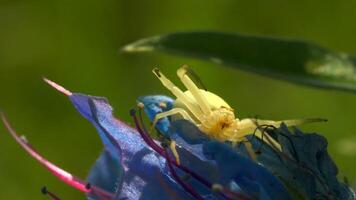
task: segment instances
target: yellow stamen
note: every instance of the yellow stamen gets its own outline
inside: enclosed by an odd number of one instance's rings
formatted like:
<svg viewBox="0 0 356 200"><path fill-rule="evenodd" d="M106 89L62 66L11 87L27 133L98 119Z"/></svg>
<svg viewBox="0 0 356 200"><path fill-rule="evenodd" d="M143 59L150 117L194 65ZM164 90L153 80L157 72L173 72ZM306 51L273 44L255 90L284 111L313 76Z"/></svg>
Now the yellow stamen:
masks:
<svg viewBox="0 0 356 200"><path fill-rule="evenodd" d="M175 141L171 141L170 144L170 148L175 158L176 162L180 165L180 160L179 155L176 149L176 142Z"/></svg>
<svg viewBox="0 0 356 200"><path fill-rule="evenodd" d="M248 141L244 143L246 149L250 157L254 160L256 160L257 157L255 152L254 151L252 145L249 141Z"/></svg>

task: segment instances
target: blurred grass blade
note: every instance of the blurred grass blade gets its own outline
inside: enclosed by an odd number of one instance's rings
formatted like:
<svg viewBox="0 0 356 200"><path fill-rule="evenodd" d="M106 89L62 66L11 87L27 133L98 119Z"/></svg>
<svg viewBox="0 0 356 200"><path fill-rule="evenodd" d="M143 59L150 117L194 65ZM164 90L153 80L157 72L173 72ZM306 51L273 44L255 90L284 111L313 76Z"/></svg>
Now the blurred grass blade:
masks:
<svg viewBox="0 0 356 200"><path fill-rule="evenodd" d="M142 52L161 51L186 56L198 58L220 64L234 67L272 77L309 85L327 88L339 89L356 92L356 58L347 54L332 51L314 44L298 40L282 39L277 38L213 32L182 32L148 38L137 41L122 48L122 52Z"/></svg>

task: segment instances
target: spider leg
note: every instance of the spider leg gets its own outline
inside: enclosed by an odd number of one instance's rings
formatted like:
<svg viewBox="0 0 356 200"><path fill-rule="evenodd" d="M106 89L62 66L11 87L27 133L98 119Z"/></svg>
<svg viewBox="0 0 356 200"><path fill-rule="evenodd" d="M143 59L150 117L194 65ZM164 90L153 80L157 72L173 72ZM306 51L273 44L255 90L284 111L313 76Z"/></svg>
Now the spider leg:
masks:
<svg viewBox="0 0 356 200"><path fill-rule="evenodd" d="M174 108L168 111L156 114L156 115L152 124L151 129L152 130L160 119L170 116L178 114L180 114L184 119L189 120L192 122L194 122L194 121L186 111L182 108Z"/></svg>
<svg viewBox="0 0 356 200"><path fill-rule="evenodd" d="M268 125L275 126L277 129L283 123L287 126L296 126L305 124L309 123L318 122L326 122L327 120L319 118L310 118L308 119L302 119L284 120L279 121L267 120L263 120L257 119L256 122L261 125Z"/></svg>
<svg viewBox="0 0 356 200"><path fill-rule="evenodd" d="M206 98L201 92L201 91L191 79L187 74L188 67L187 65L183 65L182 67L177 70L177 74L179 78L180 78L182 82L191 93L193 97L194 97L204 114L209 114L211 111L208 100Z"/></svg>
<svg viewBox="0 0 356 200"><path fill-rule="evenodd" d="M238 148L242 145L244 145L246 150L247 150L247 152L251 159L256 160L257 158L256 152L254 150L250 139L249 141L245 136L244 138L239 140L240 141L230 141L232 142L232 146L235 147L237 146L235 145L238 145L237 149Z"/></svg>
<svg viewBox="0 0 356 200"><path fill-rule="evenodd" d="M275 125L273 124L265 124L260 122L267 122L265 121L273 122L275 121L265 120L256 120L248 119L244 119L239 122L239 129L238 131L240 135L247 135L253 133L255 133L255 136L262 140L268 144L275 147L279 150L282 151L281 145L271 136L267 133L263 133L262 131L258 129L258 125ZM276 126L277 127L281 126L280 125ZM265 137L262 136L264 135Z"/></svg>
<svg viewBox="0 0 356 200"><path fill-rule="evenodd" d="M261 139L268 144L273 146L277 148L277 149L281 151L281 145L273 138L267 133L264 133L260 130L258 128L259 125L264 125L273 126L277 128L279 128L282 123L286 124L286 126L294 126L315 122L323 122L327 121L325 119L315 118L312 118L308 119L302 119L288 120L276 121L270 120L250 119L244 119L240 121L239 125L240 131L239 129L239 134L244 135L249 134L255 131L256 129L255 136ZM263 133L265 136L265 138L263 138Z"/></svg>
<svg viewBox="0 0 356 200"><path fill-rule="evenodd" d="M176 99L180 99L185 106L191 111L194 116L198 119L202 113L198 106L196 105L192 99L185 95L183 91L182 91L167 78L161 73L159 69L156 68L152 71L156 76L162 83L167 89L171 91L173 95L174 95L178 98Z"/></svg>
<svg viewBox="0 0 356 200"><path fill-rule="evenodd" d="M251 142L248 141L244 143L246 149L250 157L254 160L256 160L257 157L255 151L254 152L253 147L251 143Z"/></svg>
<svg viewBox="0 0 356 200"><path fill-rule="evenodd" d="M174 108L170 110L165 112L159 113L155 116L155 118L153 122L150 130L154 130L153 129L159 120L166 117L178 114L180 114L184 119L189 120L192 122L194 122L193 120L186 111L182 108ZM174 157L178 164L180 164L180 160L179 155L176 149L176 143L173 141L171 141L169 146L172 152Z"/></svg>

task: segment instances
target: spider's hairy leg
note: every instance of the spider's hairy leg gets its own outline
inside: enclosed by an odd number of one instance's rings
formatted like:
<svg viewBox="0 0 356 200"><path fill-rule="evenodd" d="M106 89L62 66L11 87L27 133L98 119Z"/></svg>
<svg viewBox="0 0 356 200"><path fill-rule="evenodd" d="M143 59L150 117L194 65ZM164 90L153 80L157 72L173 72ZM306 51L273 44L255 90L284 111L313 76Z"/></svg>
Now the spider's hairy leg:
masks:
<svg viewBox="0 0 356 200"><path fill-rule="evenodd" d="M267 120L263 120L257 119L256 122L257 124L262 125L269 125L273 126L277 128L283 123L287 126L296 126L305 124L309 123L320 122L324 122L328 121L326 119L318 118L309 118L307 119L301 119L283 120L279 121Z"/></svg>
<svg viewBox="0 0 356 200"><path fill-rule="evenodd" d="M307 123L320 122L326 122L327 120L319 118L301 119L287 120L275 121L271 120L251 119L247 118L240 121L239 126L240 131L239 129L240 134L248 134L252 132L259 125L267 125L277 127L278 129L283 122L286 126L295 126L302 125Z"/></svg>
<svg viewBox="0 0 356 200"><path fill-rule="evenodd" d="M254 150L252 144L248 138L244 137L242 138L230 138L229 142L230 141L232 142L232 146L235 147L237 145L244 145L246 150L247 150L247 152L251 159L256 160L257 158L256 152Z"/></svg>
<svg viewBox="0 0 356 200"><path fill-rule="evenodd" d="M277 148L279 150L281 150L281 145L267 133L263 133L262 131L258 129L258 126L264 125L272 126L278 128L279 128L282 123L286 124L286 126L294 126L315 122L323 122L327 121L325 119L315 118L312 118L308 119L304 119L286 120L276 121L270 120L250 119L244 119L240 121L239 126L239 134L246 135L255 132L255 136L261 139L268 144L273 146ZM263 139L263 135L265 136Z"/></svg>
<svg viewBox="0 0 356 200"><path fill-rule="evenodd" d="M151 129L152 130L160 119L170 116L174 115L179 114L186 120L188 120L192 122L194 122L194 121L186 111L182 108L174 108L168 111L156 114L154 120L152 124Z"/></svg>
<svg viewBox="0 0 356 200"><path fill-rule="evenodd" d="M194 97L204 114L209 114L211 111L208 100L206 98L201 92L199 88L197 86L191 79L187 74L188 67L187 65L183 65L182 67L177 70L177 74L180 79L185 86L191 93L193 97Z"/></svg>
<svg viewBox="0 0 356 200"><path fill-rule="evenodd" d="M324 122L328 121L326 119L316 118L310 118L308 119L303 119L285 120L278 121L268 120L258 120L254 123L256 123L259 125L263 125L272 126L278 128L280 127L283 122L287 127L294 126L302 125L304 124L316 122ZM268 133L265 133L269 142L266 142L272 144L278 149L281 151L281 147L279 143L272 138ZM260 135L263 134L259 129L258 132Z"/></svg>
<svg viewBox="0 0 356 200"><path fill-rule="evenodd" d="M185 106L189 109L196 118L199 118L202 113L201 112L199 108L195 103L194 105L194 101L187 96L176 86L167 78L162 74L158 68L154 68L152 71L165 87L172 92L172 94L176 96L178 100L179 98Z"/></svg>
<svg viewBox="0 0 356 200"><path fill-rule="evenodd" d="M258 159L257 158L256 154L251 143L252 142L246 141L244 144L247 151L250 157L254 160Z"/></svg>
<svg viewBox="0 0 356 200"><path fill-rule="evenodd" d="M156 115L150 129L150 131L151 133L153 129L159 120L166 117L174 115L179 114L186 120L188 120L192 122L194 122L193 120L187 112L182 108L174 108L168 111L156 114ZM178 164L180 164L180 160L179 155L176 149L176 143L173 141L171 141L169 146Z"/></svg>
<svg viewBox="0 0 356 200"><path fill-rule="evenodd" d="M260 122L265 121L263 122L270 121L272 120L266 120L248 119L244 119L239 122L239 135L243 135L245 136L254 133L256 137L257 137L265 142L269 145L274 147L279 150L282 151L281 145L273 138L267 133L263 132L264 131L259 130L259 125L272 125L273 127L273 124L263 124ZM280 125L279 123L278 128Z"/></svg>

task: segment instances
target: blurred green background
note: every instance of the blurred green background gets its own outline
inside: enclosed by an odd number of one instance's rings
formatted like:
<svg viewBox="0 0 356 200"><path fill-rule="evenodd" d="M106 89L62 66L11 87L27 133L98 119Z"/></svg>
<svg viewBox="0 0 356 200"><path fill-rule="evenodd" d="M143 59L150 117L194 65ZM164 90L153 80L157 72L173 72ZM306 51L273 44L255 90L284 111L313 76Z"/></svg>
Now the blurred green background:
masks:
<svg viewBox="0 0 356 200"><path fill-rule="evenodd" d="M185 30L212 30L287 37L294 37L314 42L335 50L356 54L356 1L310 1L304 0L287 2L283 0L260 1L254 0L249 1L225 0L213 1L199 0L191 1L187 0L173 1L142 0L76 1L62 0L58 1L38 0L0 0L0 106L7 114L10 120L19 133L24 134L32 144L50 160L80 177L85 178L92 164L102 149L101 142L93 127L75 111L71 104L66 98L42 82L41 77L45 76L72 90L94 95L107 96L115 109L115 113L120 119L131 122L127 111L135 105L135 100L139 95L162 93L168 94L151 72L153 66L158 66L178 84L175 71L181 64L189 64L199 75L210 90L220 95L236 109L240 118L258 115L263 118L278 119L313 117L322 117L330 120L326 123L303 126L303 130L321 133L329 139L329 151L340 168L341 176L347 176L352 183L356 183L356 126L356 94L327 90L321 90L292 84L201 61L157 53L149 54L120 54L118 50L123 45L143 37ZM0 124L0 199L48 199L40 194L40 188L45 185L64 199L85 199L81 193L61 183L25 153L10 137Z"/></svg>

